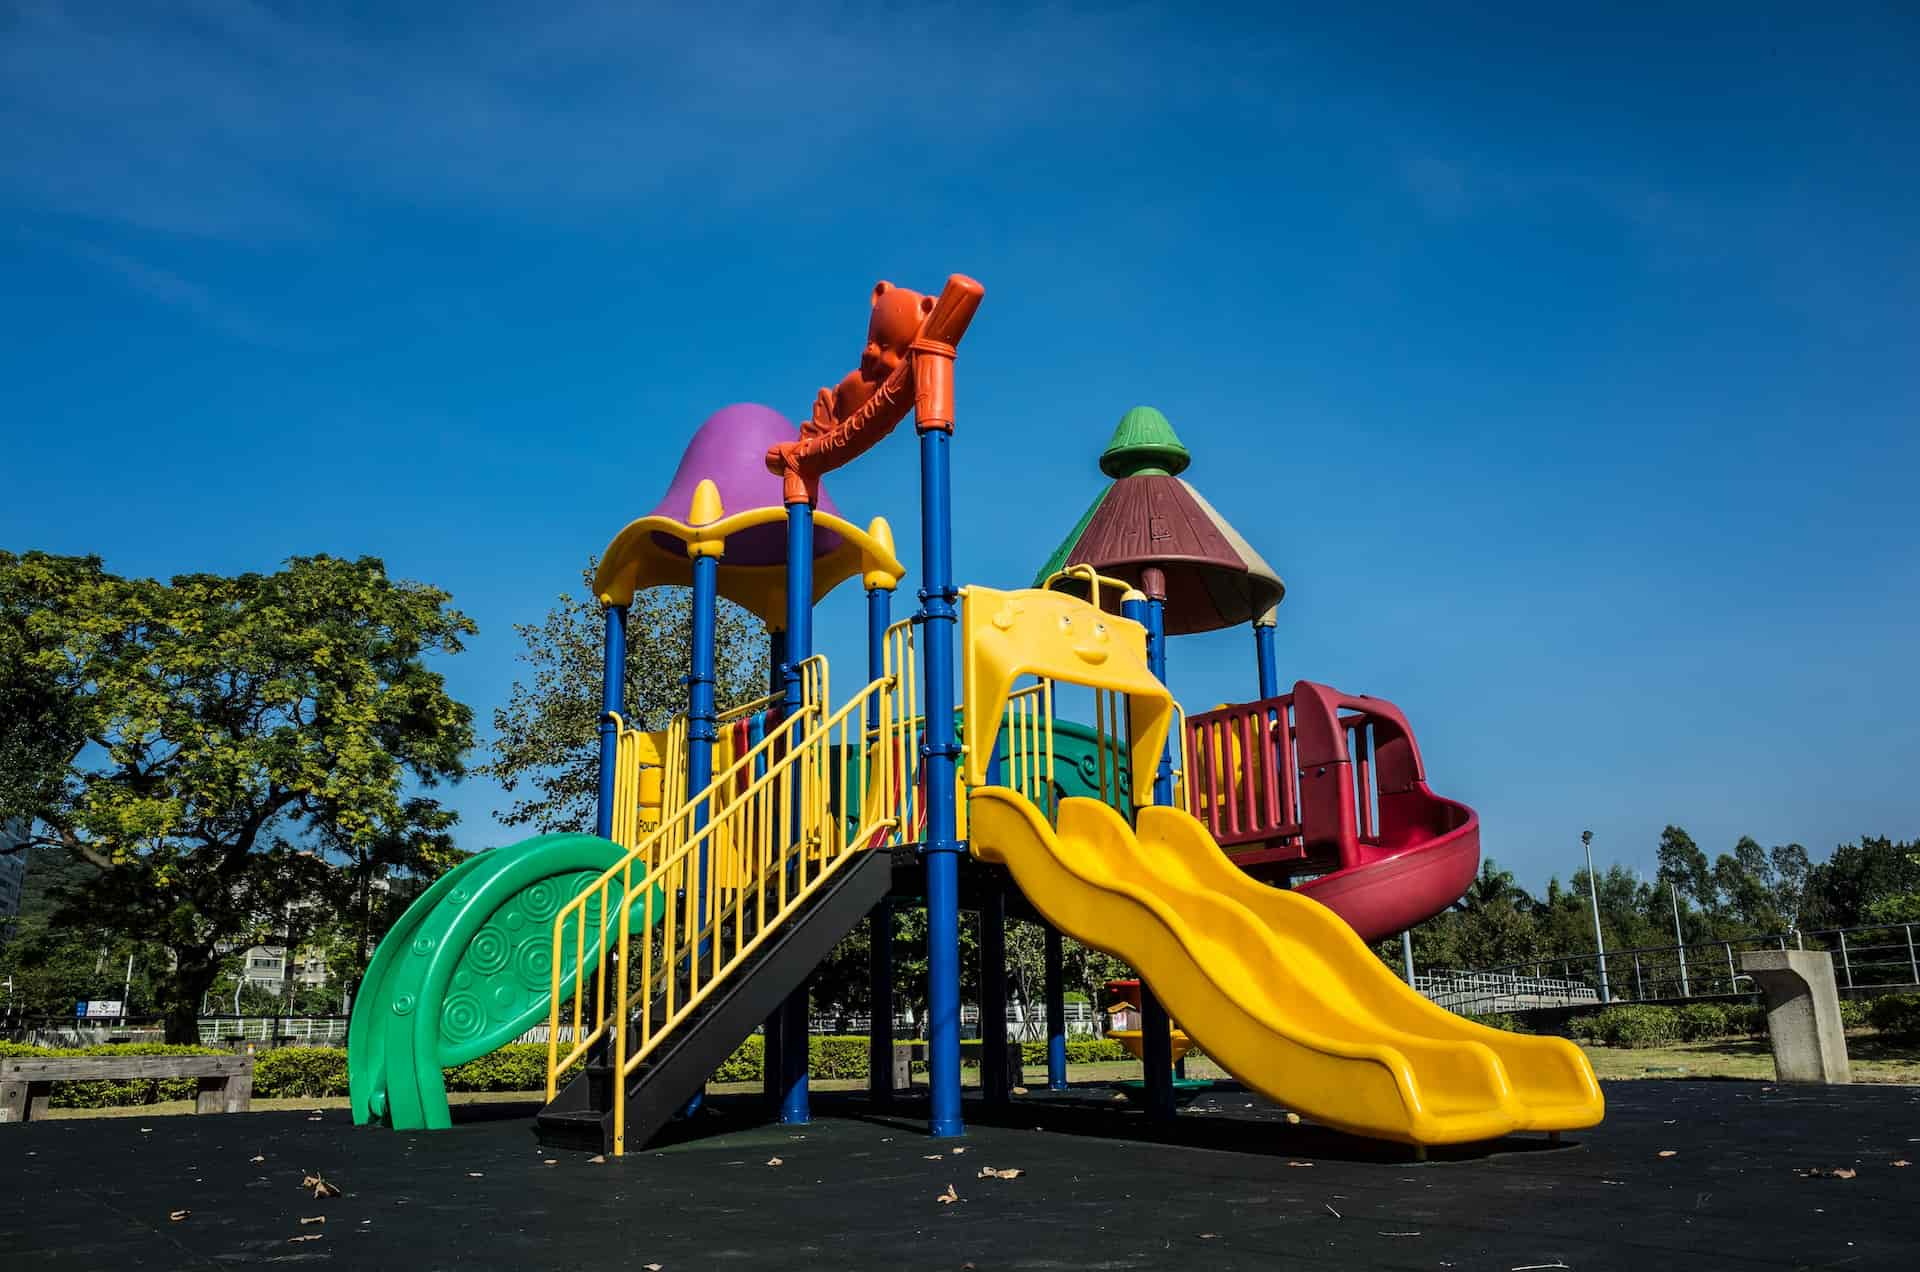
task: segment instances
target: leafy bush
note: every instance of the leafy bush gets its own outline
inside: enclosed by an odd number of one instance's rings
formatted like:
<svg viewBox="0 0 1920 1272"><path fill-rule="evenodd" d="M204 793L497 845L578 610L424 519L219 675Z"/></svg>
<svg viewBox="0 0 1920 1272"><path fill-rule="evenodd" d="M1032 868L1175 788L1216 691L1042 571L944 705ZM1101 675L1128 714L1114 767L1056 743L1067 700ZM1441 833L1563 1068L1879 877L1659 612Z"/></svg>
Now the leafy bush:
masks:
<svg viewBox="0 0 1920 1272"><path fill-rule="evenodd" d="M1696 1003L1675 1009L1676 1029L1679 1040L1687 1042L1701 1042L1729 1036L1736 1032L1731 1023L1727 1006L1713 1003Z"/></svg>
<svg viewBox="0 0 1920 1272"><path fill-rule="evenodd" d="M319 1098L347 1095L346 1050L335 1047L288 1047L258 1052L255 1057L253 1094L257 1098Z"/></svg>
<svg viewBox="0 0 1920 1272"><path fill-rule="evenodd" d="M1598 1040L1608 1045L1626 1048L1641 1048L1668 1045L1679 1040L1680 1034L1677 1012L1670 1008L1640 1005L1623 1005L1605 1008L1593 1017L1595 1030Z"/></svg>
<svg viewBox="0 0 1920 1272"><path fill-rule="evenodd" d="M1875 1030L1895 1036L1920 1036L1920 994L1907 993L1880 996L1868 1005L1868 1021Z"/></svg>
<svg viewBox="0 0 1920 1272"><path fill-rule="evenodd" d="M1486 1027L1510 1033L1528 1035L1535 1032L1529 1024L1516 1015L1504 1013L1493 1013L1489 1014L1469 1014L1465 1018Z"/></svg>
<svg viewBox="0 0 1920 1272"><path fill-rule="evenodd" d="M1843 1028L1850 1030L1856 1030L1868 1028L1870 1024L1870 1001L1865 999L1843 998L1839 1004Z"/></svg>
<svg viewBox="0 0 1920 1272"><path fill-rule="evenodd" d="M1600 1012L1589 1012L1569 1017L1559 1031L1566 1037L1577 1042L1596 1043L1602 1041L1601 1033L1602 1025Z"/></svg>

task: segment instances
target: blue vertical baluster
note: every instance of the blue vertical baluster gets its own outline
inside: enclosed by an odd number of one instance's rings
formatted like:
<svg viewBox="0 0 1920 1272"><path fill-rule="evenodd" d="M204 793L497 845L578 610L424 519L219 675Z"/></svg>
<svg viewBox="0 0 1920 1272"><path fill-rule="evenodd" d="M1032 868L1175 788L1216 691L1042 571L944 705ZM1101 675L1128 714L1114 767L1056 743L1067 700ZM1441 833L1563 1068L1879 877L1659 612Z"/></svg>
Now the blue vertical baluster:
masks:
<svg viewBox="0 0 1920 1272"><path fill-rule="evenodd" d="M1146 1108L1150 1117L1167 1118L1173 1115L1171 1046L1169 1018L1142 974L1140 981L1143 1081ZM1149 668L1157 674L1164 669L1163 658L1157 663L1152 603L1138 592L1129 592L1122 602L1122 615L1147 629ZM1161 776L1156 772L1153 789L1155 803L1162 802ZM1136 793L1142 788L1137 773L1131 786ZM1170 802L1170 773L1167 779L1166 802Z"/></svg>

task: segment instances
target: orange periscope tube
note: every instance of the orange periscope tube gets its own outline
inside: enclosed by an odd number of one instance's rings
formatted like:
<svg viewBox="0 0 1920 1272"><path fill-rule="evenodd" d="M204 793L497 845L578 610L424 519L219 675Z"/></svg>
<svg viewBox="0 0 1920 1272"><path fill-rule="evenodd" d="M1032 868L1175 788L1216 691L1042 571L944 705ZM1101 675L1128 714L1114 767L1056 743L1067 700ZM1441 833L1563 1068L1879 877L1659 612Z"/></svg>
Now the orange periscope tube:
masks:
<svg viewBox="0 0 1920 1272"><path fill-rule="evenodd" d="M800 440L771 447L765 456L768 470L783 477L783 498L789 503L816 501L820 477L853 461L891 433L910 408L915 410L920 431L951 431L954 414L952 365L957 346L982 302L985 287L971 277L951 275L909 349L909 355L871 398L845 418L836 420L829 429L805 432Z"/></svg>

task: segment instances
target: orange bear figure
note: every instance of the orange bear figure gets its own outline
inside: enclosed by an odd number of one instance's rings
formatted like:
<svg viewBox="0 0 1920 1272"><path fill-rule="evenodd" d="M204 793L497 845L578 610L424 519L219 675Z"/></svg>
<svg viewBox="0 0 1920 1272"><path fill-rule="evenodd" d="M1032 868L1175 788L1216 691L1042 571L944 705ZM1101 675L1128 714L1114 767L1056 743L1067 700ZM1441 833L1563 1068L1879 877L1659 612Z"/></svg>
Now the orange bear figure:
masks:
<svg viewBox="0 0 1920 1272"><path fill-rule="evenodd" d="M811 417L802 431L803 439L830 431L837 421L845 421L869 401L906 359L910 345L918 336L937 299L882 280L873 289L867 340L858 369L848 375L833 389L822 388L816 396Z"/></svg>

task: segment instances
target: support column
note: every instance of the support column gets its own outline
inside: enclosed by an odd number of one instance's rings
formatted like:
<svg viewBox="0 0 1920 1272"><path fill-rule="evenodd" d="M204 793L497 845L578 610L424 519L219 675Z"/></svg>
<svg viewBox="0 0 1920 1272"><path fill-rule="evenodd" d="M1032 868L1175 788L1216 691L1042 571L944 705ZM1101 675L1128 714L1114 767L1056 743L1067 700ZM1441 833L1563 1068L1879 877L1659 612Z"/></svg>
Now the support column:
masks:
<svg viewBox="0 0 1920 1272"><path fill-rule="evenodd" d="M1280 694L1275 647L1276 610L1271 608L1255 619L1253 625L1258 673L1259 696L1263 699L1276 696Z"/></svg>
<svg viewBox="0 0 1920 1272"><path fill-rule="evenodd" d="M1045 967L1044 990L1047 1030L1047 1082L1050 1090L1067 1090L1066 1032L1064 1002L1063 938L1059 930L1048 924L1045 928Z"/></svg>
<svg viewBox="0 0 1920 1272"><path fill-rule="evenodd" d="M1143 1086L1148 1116L1157 1119L1171 1118L1174 1114L1170 1028L1169 1017L1151 990L1145 975L1140 975ZM1131 591L1122 603L1123 616L1147 628L1149 669L1164 682L1164 650L1156 657L1152 601ZM1154 802L1170 802L1171 772L1163 779L1157 770L1154 781ZM1132 783L1136 796L1141 787L1137 772Z"/></svg>
<svg viewBox="0 0 1920 1272"><path fill-rule="evenodd" d="M618 724L614 717L624 710L625 627L628 605L606 602L604 608L602 716L600 723L600 746L596 827L596 834L603 838L612 838L614 796L617 764Z"/></svg>
<svg viewBox="0 0 1920 1272"><path fill-rule="evenodd" d="M792 715L803 708L801 665L811 654L813 535L813 509L809 502L802 500L787 504L786 641L783 675L786 715ZM809 983L803 982L788 998L779 1012L781 1020L780 1123L791 1125L810 1122L808 1084L808 1049ZM797 843L805 833L797 800L788 832Z"/></svg>
<svg viewBox="0 0 1920 1272"><path fill-rule="evenodd" d="M763 1094L768 1103L777 1107L781 1096L781 1008L775 1008L763 1022ZM769 624L768 634L769 645L768 688L770 694L778 694L783 690L785 679L786 643L784 629ZM766 712L767 723L763 728L761 739L779 721L780 709L777 703ZM763 767L755 776L765 775Z"/></svg>
<svg viewBox="0 0 1920 1272"><path fill-rule="evenodd" d="M1005 894L996 886L981 897L979 917L981 1079L983 1102L989 1105L1003 1105L1007 1102L1010 1082L1007 1060L1007 989L1005 933Z"/></svg>
<svg viewBox="0 0 1920 1272"><path fill-rule="evenodd" d="M952 574L949 453L950 421L929 420L923 410L918 421L922 485L923 586L920 590L926 722L923 745L927 817L926 840L923 848L928 906L929 1132L933 1137L954 1137L964 1134L961 1106L958 899L958 857L962 847L957 838L956 773L954 630L957 622ZM930 363L944 366L949 386L952 362L936 358Z"/></svg>
<svg viewBox="0 0 1920 1272"><path fill-rule="evenodd" d="M718 565L724 550L724 539L700 535L687 546L692 568L691 646L688 682L688 712L687 797L690 804L711 784L715 741L715 653ZM703 479L693 495L689 519L696 527L717 522L725 515L715 483ZM709 846L703 841L698 856L694 912L703 930L709 923ZM694 832L706 826L713 811L704 801L692 808Z"/></svg>
<svg viewBox="0 0 1920 1272"><path fill-rule="evenodd" d="M893 906L890 898L883 898L869 913L869 1086L871 1099L877 1106L889 1103L893 1095ZM867 648L868 676L870 681L881 679L885 673L885 636L891 624L890 610L892 593L899 579L871 562L862 579L866 586ZM884 519L875 519L868 532L891 550L892 537Z"/></svg>
<svg viewBox="0 0 1920 1272"><path fill-rule="evenodd" d="M891 899L882 899L870 912L869 1007L869 1077L870 1097L875 1104L883 1105L890 1102L894 1094L893 1042L893 905Z"/></svg>

